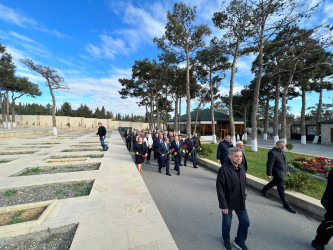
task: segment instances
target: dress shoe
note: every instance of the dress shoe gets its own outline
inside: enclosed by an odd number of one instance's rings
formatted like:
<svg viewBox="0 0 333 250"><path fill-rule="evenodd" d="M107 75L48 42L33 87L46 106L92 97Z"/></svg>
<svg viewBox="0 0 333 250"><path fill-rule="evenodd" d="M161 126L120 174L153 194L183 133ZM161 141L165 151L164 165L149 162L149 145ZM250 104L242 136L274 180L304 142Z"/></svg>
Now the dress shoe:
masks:
<svg viewBox="0 0 333 250"><path fill-rule="evenodd" d="M285 205L284 208L291 213L296 214L296 211L289 205Z"/></svg>
<svg viewBox="0 0 333 250"><path fill-rule="evenodd" d="M198 168L195 164L194 168Z"/></svg>
<svg viewBox="0 0 333 250"><path fill-rule="evenodd" d="M182 166L182 164L178 164L181 166Z"/></svg>
<svg viewBox="0 0 333 250"><path fill-rule="evenodd" d="M171 176L172 176L170 173L166 173L166 175Z"/></svg>
<svg viewBox="0 0 333 250"><path fill-rule="evenodd" d="M184 166L187 166L185 163Z"/></svg>
<svg viewBox="0 0 333 250"><path fill-rule="evenodd" d="M224 243L224 249L227 250L232 250L232 247L229 240L225 240Z"/></svg>
<svg viewBox="0 0 333 250"><path fill-rule="evenodd" d="M159 169L159 173L161 173L161 169Z"/></svg>
<svg viewBox="0 0 333 250"><path fill-rule="evenodd" d="M178 170L177 175L180 175L180 172Z"/></svg>
<svg viewBox="0 0 333 250"><path fill-rule="evenodd" d="M325 247L323 246L319 246L315 241L314 239L311 244L316 250L325 250Z"/></svg>
<svg viewBox="0 0 333 250"><path fill-rule="evenodd" d="M264 197L268 199L271 197L266 193L268 192L262 189L261 192Z"/></svg>
<svg viewBox="0 0 333 250"><path fill-rule="evenodd" d="M237 249L244 250L248 250L248 247L244 244L235 243L237 242L235 240L233 244Z"/></svg>

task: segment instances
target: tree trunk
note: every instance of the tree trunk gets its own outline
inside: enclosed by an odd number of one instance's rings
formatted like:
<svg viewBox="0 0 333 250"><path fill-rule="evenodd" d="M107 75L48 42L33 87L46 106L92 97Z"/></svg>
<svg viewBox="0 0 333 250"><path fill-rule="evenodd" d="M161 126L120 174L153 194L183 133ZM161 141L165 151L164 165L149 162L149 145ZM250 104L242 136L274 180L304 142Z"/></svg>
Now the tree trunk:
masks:
<svg viewBox="0 0 333 250"><path fill-rule="evenodd" d="M155 126L153 114L153 95L151 90L150 95L150 115L151 119L150 120L152 124L152 128L155 129Z"/></svg>
<svg viewBox="0 0 333 250"><path fill-rule="evenodd" d="M179 101L179 105L178 109L179 107L178 120L178 133L180 133L181 129L181 99L182 99L180 95Z"/></svg>
<svg viewBox="0 0 333 250"><path fill-rule="evenodd" d="M264 127L263 140L266 140L267 142L268 135L267 137L268 132L269 120L269 98L268 93L267 98L265 105L265 112L264 116L265 118Z"/></svg>
<svg viewBox="0 0 333 250"><path fill-rule="evenodd" d="M316 133L315 137L313 141L313 143L317 144L319 140L320 130L321 129L320 127L322 107L322 83L323 79L320 79L319 94L319 100L317 112L316 117Z"/></svg>
<svg viewBox="0 0 333 250"><path fill-rule="evenodd" d="M244 111L244 140L247 140L247 128L246 130L247 122L247 106L245 106Z"/></svg>
<svg viewBox="0 0 333 250"><path fill-rule="evenodd" d="M12 92L12 127L14 128L16 127L15 116L15 100L18 98L14 98L14 92Z"/></svg>
<svg viewBox="0 0 333 250"><path fill-rule="evenodd" d="M149 130L152 130L152 128L149 115L148 109L148 105L146 103L145 105L146 113L149 126Z"/></svg>
<svg viewBox="0 0 333 250"><path fill-rule="evenodd" d="M168 116L168 110L167 110L168 108L167 103L168 105L167 100L168 102L167 97L168 97L167 92L167 86L165 89L165 105L164 103L165 107L165 119L164 117L165 123L165 127L166 131L168 128L167 124Z"/></svg>
<svg viewBox="0 0 333 250"><path fill-rule="evenodd" d="M176 96L175 105L174 113L175 111L174 120L174 133L175 135L178 131L178 125L177 127L178 121L178 96Z"/></svg>
<svg viewBox="0 0 333 250"><path fill-rule="evenodd" d="M10 129L11 129L10 117L9 106L9 90L6 90L6 108L7 124L7 128Z"/></svg>
<svg viewBox="0 0 333 250"><path fill-rule="evenodd" d="M56 106L56 102L55 97L53 91L53 90L49 84L49 88L52 99L52 117L53 131L53 135L57 136L56 118L56 114L55 112Z"/></svg>
<svg viewBox="0 0 333 250"><path fill-rule="evenodd" d="M191 112L190 108L191 103L190 88L190 64L189 66L190 61L188 49L188 45L186 45L186 54L187 62L186 79L186 88L187 104L186 111L187 117L186 130L186 134L191 134Z"/></svg>
<svg viewBox="0 0 333 250"><path fill-rule="evenodd" d="M212 71L210 68L209 77L210 89L211 105L211 109L212 125L212 136L213 144L217 143L216 142L216 138L215 125L214 104L214 95L213 90L212 75Z"/></svg>
<svg viewBox="0 0 333 250"><path fill-rule="evenodd" d="M302 91L302 100L301 117L301 144L306 144L306 131L305 118L306 100L306 86L302 85L301 89Z"/></svg>
<svg viewBox="0 0 333 250"><path fill-rule="evenodd" d="M292 83L294 74L297 66L297 62L294 62L294 65L289 76L289 78L284 88L284 90L282 98L282 113L281 118L282 122L281 131L281 139L279 140L283 140L286 144L287 143L286 128L286 118L287 106L286 108L287 100L287 96L289 87L291 84Z"/></svg>
<svg viewBox="0 0 333 250"><path fill-rule="evenodd" d="M279 136L278 132L279 128L278 123L278 118L279 104L280 94L281 76L279 71L278 73L278 80L276 85L275 96L274 114L273 121L273 128L274 146L279 140Z"/></svg>
<svg viewBox="0 0 333 250"><path fill-rule="evenodd" d="M155 100L156 104L157 120L157 125L159 130L163 129L161 127L161 121L160 117L159 104L158 95L158 91L159 90L155 89Z"/></svg>
<svg viewBox="0 0 333 250"><path fill-rule="evenodd" d="M237 41L234 55L231 70L230 84L229 95L229 120L231 132L231 137L234 147L236 144L235 127L234 123L233 104L233 97L234 79L236 66L237 58L239 47L239 40L237 37Z"/></svg>
<svg viewBox="0 0 333 250"><path fill-rule="evenodd" d="M251 147L251 151L257 152L257 112L258 108L259 94L261 82L263 66L263 57L264 37L264 30L265 24L264 22L261 26L260 34L259 51L258 60L259 58L259 66L257 74L257 80L255 86L253 99L252 110L251 118L252 134Z"/></svg>
<svg viewBox="0 0 333 250"><path fill-rule="evenodd" d="M196 131L197 124L199 111L200 111L201 102L200 102L197 108L196 113L196 118L194 128L193 135L193 137Z"/></svg>
<svg viewBox="0 0 333 250"><path fill-rule="evenodd" d="M5 93L1 93L0 91L0 99L1 111L2 119L3 127L6 128L7 126L6 122L5 107L6 100L5 95Z"/></svg>

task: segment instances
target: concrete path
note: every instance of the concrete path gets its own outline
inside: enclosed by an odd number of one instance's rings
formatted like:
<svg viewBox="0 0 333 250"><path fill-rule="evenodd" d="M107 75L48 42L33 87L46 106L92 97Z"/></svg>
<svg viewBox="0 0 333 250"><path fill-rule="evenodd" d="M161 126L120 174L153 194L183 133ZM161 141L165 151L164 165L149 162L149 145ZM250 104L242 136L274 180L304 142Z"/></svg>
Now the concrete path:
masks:
<svg viewBox="0 0 333 250"><path fill-rule="evenodd" d="M204 250L217 249L223 249L221 234L221 220L222 216L218 206L215 184L216 178L216 173L201 167L194 169L190 161L187 167L181 166L181 175L177 176L174 170L171 171L171 177L165 175L165 169L159 174L156 162L152 160L152 164L143 166L144 171L142 175L145 182L174 239L180 250L189 250L200 249ZM316 230L321 220L299 210L295 216L283 209L281 204L275 200L269 200L260 196L256 190L247 189L247 207L251 223L247 243L249 249L258 250L311 250L310 242L314 238ZM231 235L231 240L235 239L238 222L237 216L234 213ZM326 249L333 249L333 242L332 240Z"/></svg>

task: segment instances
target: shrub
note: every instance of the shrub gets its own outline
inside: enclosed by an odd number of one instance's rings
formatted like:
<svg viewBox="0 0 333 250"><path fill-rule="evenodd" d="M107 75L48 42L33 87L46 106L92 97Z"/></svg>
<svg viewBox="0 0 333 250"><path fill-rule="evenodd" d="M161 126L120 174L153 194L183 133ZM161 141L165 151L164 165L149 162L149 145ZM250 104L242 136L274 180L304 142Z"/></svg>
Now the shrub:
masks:
<svg viewBox="0 0 333 250"><path fill-rule="evenodd" d="M70 123L67 123L66 126L70 127Z"/></svg>
<svg viewBox="0 0 333 250"><path fill-rule="evenodd" d="M200 152L200 156L201 154L204 158L208 158L209 155L213 153L213 151L209 144L203 144L202 147L202 151Z"/></svg>
<svg viewBox="0 0 333 250"><path fill-rule="evenodd" d="M305 191L306 190L314 192L318 192L320 191L320 187L318 183L307 174L302 172L297 173L297 174L290 178L286 178L285 182L286 188L293 190L297 192Z"/></svg>
<svg viewBox="0 0 333 250"><path fill-rule="evenodd" d="M288 143L287 142L286 147L288 150L292 150L294 146L292 143Z"/></svg>
<svg viewBox="0 0 333 250"><path fill-rule="evenodd" d="M243 140L243 143L244 145L247 144L247 140Z"/></svg>

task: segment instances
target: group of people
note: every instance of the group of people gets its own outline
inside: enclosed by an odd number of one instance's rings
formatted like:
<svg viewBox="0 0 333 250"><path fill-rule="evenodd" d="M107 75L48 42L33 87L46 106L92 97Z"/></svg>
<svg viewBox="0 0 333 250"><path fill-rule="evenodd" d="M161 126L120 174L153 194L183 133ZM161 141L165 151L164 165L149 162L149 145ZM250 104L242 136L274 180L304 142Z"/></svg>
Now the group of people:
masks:
<svg viewBox="0 0 333 250"><path fill-rule="evenodd" d="M187 162L190 156L191 156L193 167L197 169L197 156L198 150L202 150L201 146L201 142L196 132L193 137L190 133L184 141L181 135L172 132L155 130L151 131L137 130L130 131L128 128L124 134L127 148L131 152L131 148L135 154L135 159L139 172L142 173L142 166L146 158L146 163L150 164L152 149L154 152L154 159L157 159L159 173L162 173L162 168L166 168L166 175L171 176L170 171L170 160L174 162L174 169L180 176L180 166L182 166L182 156L184 159L184 166L187 166Z"/></svg>
<svg viewBox="0 0 333 250"><path fill-rule="evenodd" d="M239 221L237 235L233 243L236 248L243 250L249 249L245 243L248 233L248 229L250 225L249 217L245 205L246 196L245 192L246 182L247 163L243 147L243 143L238 141L235 148L232 143L231 138L228 134L219 144L217 151L217 161L221 164L216 181L216 187L219 204L222 214L222 236L224 243L225 250L233 249L230 242L230 232L232 217L232 212L235 211ZM272 187L277 186L277 190L284 207L288 211L294 214L297 213L289 204L285 197L284 181L283 177L290 176L287 160L283 150L286 145L284 141L278 141L275 146L269 151L266 169L267 178L272 180L260 191L265 198L270 198L267 193ZM311 243L314 248L318 250L323 250L328 243L333 234L333 169L329 172L327 188L321 201L326 211L325 218L318 228L316 237Z"/></svg>

